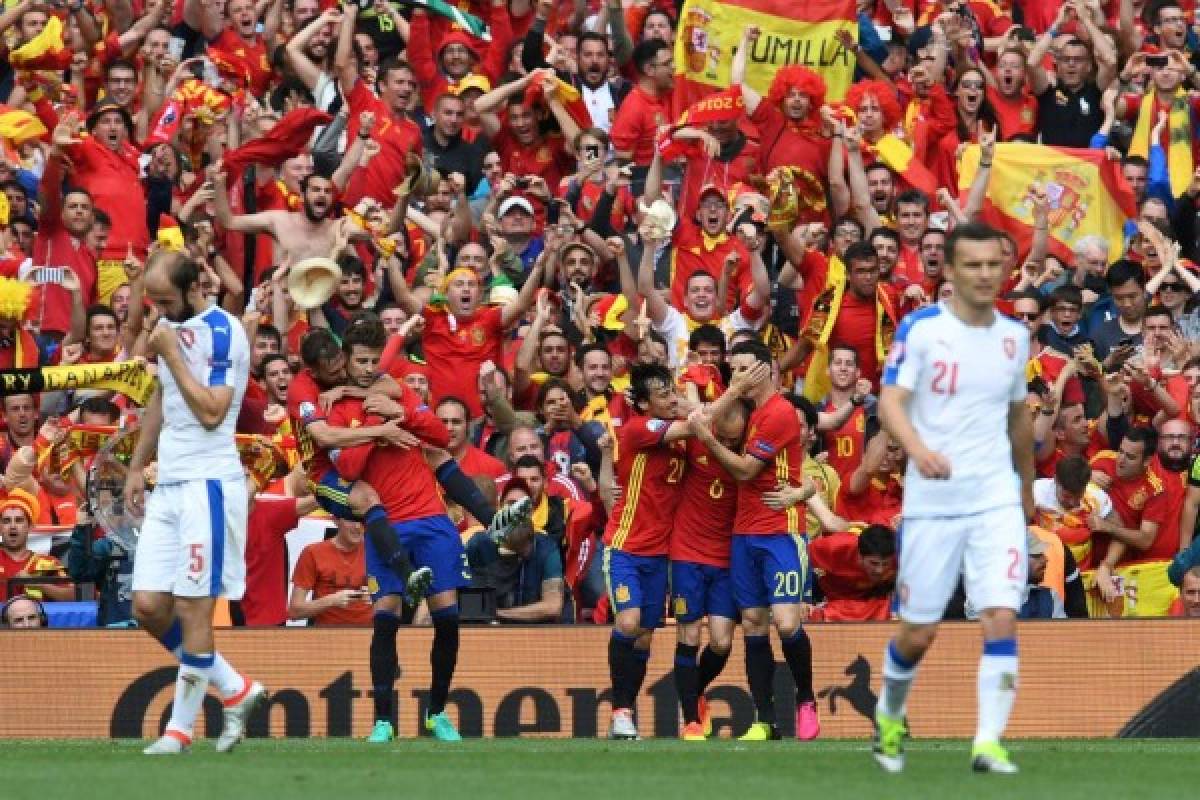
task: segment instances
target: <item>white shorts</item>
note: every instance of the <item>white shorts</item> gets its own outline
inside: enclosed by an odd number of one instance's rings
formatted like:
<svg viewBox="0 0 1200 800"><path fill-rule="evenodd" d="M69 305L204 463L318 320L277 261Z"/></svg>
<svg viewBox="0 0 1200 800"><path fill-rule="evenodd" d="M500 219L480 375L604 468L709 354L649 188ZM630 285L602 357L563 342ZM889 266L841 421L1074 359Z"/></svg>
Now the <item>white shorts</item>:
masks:
<svg viewBox="0 0 1200 800"><path fill-rule="evenodd" d="M245 481L241 478L228 480L199 480L158 486L150 493L134 560L132 587L134 591L168 592L181 597L223 597L233 600L241 599L245 589L245 555L248 503Z"/></svg>
<svg viewBox="0 0 1200 800"><path fill-rule="evenodd" d="M897 585L900 619L915 624L932 624L940 621L962 575L969 604L976 609L1001 608L1020 609L1027 580L1026 522L1020 505L989 510L975 515L955 517L903 519L899 540L899 559Z"/></svg>

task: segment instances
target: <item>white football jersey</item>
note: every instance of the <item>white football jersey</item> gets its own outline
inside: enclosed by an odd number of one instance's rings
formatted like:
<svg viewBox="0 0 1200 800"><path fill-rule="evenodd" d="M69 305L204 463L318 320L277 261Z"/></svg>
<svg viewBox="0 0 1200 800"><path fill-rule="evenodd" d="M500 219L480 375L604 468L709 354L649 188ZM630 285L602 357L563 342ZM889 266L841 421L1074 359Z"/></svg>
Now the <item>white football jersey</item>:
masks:
<svg viewBox="0 0 1200 800"><path fill-rule="evenodd" d="M228 386L234 389L233 400L222 423L213 430L206 430L190 409L162 358L158 358L158 374L163 394L163 426L158 445L158 482L163 483L240 478L243 473L235 442L235 428L249 376L250 350L244 330L238 319L219 307L214 306L181 324L161 320L159 324L169 324L176 328L183 357L191 374L204 386Z"/></svg>
<svg viewBox="0 0 1200 800"><path fill-rule="evenodd" d="M1016 321L997 313L990 327L973 327L965 324L942 303L914 312L901 320L883 376L883 383L910 390L909 418L925 446L948 457L952 467L949 480L924 479L910 460L904 488L903 511L904 517L937 517L967 515L1020 502L1020 481L1013 465L1008 429L1009 406L1026 400L1025 369L1029 354L1029 331Z"/></svg>

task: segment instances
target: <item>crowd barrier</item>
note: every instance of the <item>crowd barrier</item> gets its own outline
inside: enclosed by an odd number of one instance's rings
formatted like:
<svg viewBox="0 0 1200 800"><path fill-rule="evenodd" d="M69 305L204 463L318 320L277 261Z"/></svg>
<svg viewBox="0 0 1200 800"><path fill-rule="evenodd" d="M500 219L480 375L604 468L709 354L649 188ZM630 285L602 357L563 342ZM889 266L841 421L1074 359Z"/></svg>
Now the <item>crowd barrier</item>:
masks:
<svg viewBox="0 0 1200 800"><path fill-rule="evenodd" d="M1105 737L1200 736L1200 620L1039 621L1020 625L1020 691L1008 734L1013 737ZM163 651L141 631L84 631L0 631L0 654L7 671L0 688L0 737L152 737L169 717L176 668ZM593 737L606 731L609 708L606 627L531 627L465 628L450 709L466 736ZM272 692L271 702L251 719L250 734L293 737L366 735L373 721L368 659L369 629L222 629L217 645L235 666L262 681ZM883 623L810 625L824 737L869 737L884 646L895 626ZM920 737L963 737L975 731L975 672L981 649L978 625L946 624L917 679L909 710L913 734ZM678 713L672 675L673 629L658 632L638 708L642 735L676 736ZM415 736L427 704L429 628L410 628L400 633L401 677L397 687L400 735ZM752 704L746 686L740 635L728 666L709 694L718 735L741 733L752 720ZM791 728L794 690L776 642L778 715L785 733ZM213 733L220 727L220 703L210 695L199 728Z"/></svg>

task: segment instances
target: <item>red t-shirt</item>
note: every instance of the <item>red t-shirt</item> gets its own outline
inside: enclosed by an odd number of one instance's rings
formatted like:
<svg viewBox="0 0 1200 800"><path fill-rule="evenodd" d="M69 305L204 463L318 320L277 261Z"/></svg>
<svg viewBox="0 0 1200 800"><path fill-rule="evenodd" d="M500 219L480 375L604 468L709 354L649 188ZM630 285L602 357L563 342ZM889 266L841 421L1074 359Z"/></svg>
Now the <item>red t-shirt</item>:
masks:
<svg viewBox="0 0 1200 800"><path fill-rule="evenodd" d="M671 268L671 303L677 308L683 309L687 283L692 275L701 270L707 271L719 285L725 259L731 253L736 253L739 257L738 265L727 287L726 308L734 309L750 290L752 282L749 252L739 239L723 232L710 241L713 245L711 251L705 244L706 237L702 229L691 219L681 218L674 232Z"/></svg>
<svg viewBox="0 0 1200 800"><path fill-rule="evenodd" d="M570 174L573 168L573 158L567 153L564 138L559 134L544 135L531 145L521 145L513 135L505 122L501 130L491 142L491 149L500 154L504 170L518 176L535 175L542 177L551 189L558 187L564 176Z"/></svg>
<svg viewBox="0 0 1200 800"><path fill-rule="evenodd" d="M841 478L845 483L861 463L863 458L866 421L866 413L864 408L860 406L855 409L845 423L837 429L824 433L824 442L827 453L827 463ZM826 402L821 410L832 413L835 409L831 402Z"/></svg>
<svg viewBox="0 0 1200 800"><path fill-rule="evenodd" d="M216 50L232 62L231 67L236 66L241 75L240 80L249 84L248 89L255 95L262 97L270 88L274 74L268 56L266 39L262 36L256 35L253 42L248 44L228 25L209 45L210 50Z"/></svg>
<svg viewBox="0 0 1200 800"><path fill-rule="evenodd" d="M672 561L682 561L722 567L729 567L732 530L737 508L737 483L699 440L689 439L687 445L688 466L681 486L679 501L675 509L674 526L671 534L669 554Z"/></svg>
<svg viewBox="0 0 1200 800"><path fill-rule="evenodd" d="M360 589L368 584L365 561L365 549L361 544L351 551L343 551L330 539L309 545L301 552L293 576L293 586L311 591L313 599L319 599L344 589ZM345 608L333 607L315 617L314 623L318 625L371 625L374 610L369 602L349 603Z"/></svg>
<svg viewBox="0 0 1200 800"><path fill-rule="evenodd" d="M671 94L651 95L639 86L635 85L619 106L610 131L610 137L615 150L632 153L632 161L638 166L647 168L653 159L658 127L670 124Z"/></svg>
<svg viewBox="0 0 1200 800"><path fill-rule="evenodd" d="M89 191L96 208L106 211L112 220L112 228L104 250L98 255L98 259L123 261L131 244L136 254L144 254L149 244L149 231L146 219L146 197L141 179L140 151L127 141L119 152L115 152L91 137L85 137L81 143L69 147L67 153L73 165L72 182Z"/></svg>
<svg viewBox="0 0 1200 800"><path fill-rule="evenodd" d="M786 166L792 169L801 212L800 222L827 222L826 191L831 140L820 136L816 131L800 127L789 121L778 107L764 98L749 119L760 132L760 173L766 175L773 167Z"/></svg>
<svg viewBox="0 0 1200 800"><path fill-rule="evenodd" d="M868 524L878 524L895 527L897 518L901 512L903 487L898 476L891 476L886 480L872 476L865 491L858 495L852 495L845 484L837 499L837 513L847 520L864 522Z"/></svg>
<svg viewBox="0 0 1200 800"><path fill-rule="evenodd" d="M364 480L375 489L387 511L389 520L394 523L446 514L446 507L441 498L436 478L425 460L421 447L404 450L395 447L372 443L340 449L336 465L340 474ZM410 388L401 385L403 394L401 400L405 413L403 427L413 433L424 442L437 447L445 447L449 440L449 435L444 425ZM336 427L350 428L378 424L378 420L363 411L364 400L346 397L334 405L329 416L329 424Z"/></svg>
<svg viewBox="0 0 1200 800"><path fill-rule="evenodd" d="M858 548L858 535L847 532L838 532L818 537L809 543L808 552L812 566L818 571L818 581L824 595L830 601L846 599L861 600L888 594L886 575L882 584L876 584L868 577L863 567ZM894 558L892 576L894 578Z"/></svg>
<svg viewBox="0 0 1200 800"><path fill-rule="evenodd" d="M287 409L301 462L310 480L317 482L332 466L327 453L316 445L306 428L308 424L325 421L326 415L320 410L319 399L321 391L310 369L305 368L296 375L289 386L287 396Z"/></svg>
<svg viewBox="0 0 1200 800"><path fill-rule="evenodd" d="M371 92L363 81L359 79L345 98L350 115L347 124L347 136L352 140L358 133L360 114L365 111L374 112L376 121L370 137L380 145L380 151L371 161L368 169L355 170L346 188L343 200L346 207L351 207L364 197L372 197L389 209L395 202L394 188L403 181L406 170L406 155L411 152L421 155L423 148L420 130L411 120L395 116L387 105Z"/></svg>
<svg viewBox="0 0 1200 800"><path fill-rule="evenodd" d="M687 463L686 447L682 441L666 444L663 440L671 421L635 415L618 429L617 483L623 490L609 517L604 536L604 543L617 550L640 556L662 556L668 553L674 513L678 505L680 486Z"/></svg>
<svg viewBox="0 0 1200 800"><path fill-rule="evenodd" d="M1157 473L1151 467L1134 480L1119 479L1116 475L1116 453L1107 450L1091 460L1093 471L1103 473L1111 478L1111 483L1106 490L1124 527L1138 529L1144 520L1158 523L1158 534L1154 543L1144 552L1127 547L1125 556L1119 564L1134 563L1152 558L1161 543L1170 547L1170 553L1160 557L1171 558L1178 549L1179 536L1178 511L1173 512L1166 486ZM1093 538L1095 556L1092 563L1100 564L1106 556L1111 536L1097 534ZM1173 530L1168 527L1173 517L1175 522Z"/></svg>
<svg viewBox="0 0 1200 800"><path fill-rule="evenodd" d="M736 519L734 529L735 535L769 535L785 533L801 534L807 530L803 510L794 507L781 511L770 510L762 501L762 494L776 490L778 484L799 485L803 478L804 446L801 427L794 407L777 392L751 414L747 426L745 453L763 461L765 465L753 480L739 483Z"/></svg>
<svg viewBox="0 0 1200 800"><path fill-rule="evenodd" d="M584 180L580 188L579 199L573 210L577 218L585 224L592 222L599 201L604 192L603 185ZM625 229L627 220L632 219L636 212L636 203L628 187L620 186L617 191L612 207L610 222L614 230L621 231ZM559 185L558 197L565 197L568 191L568 184L564 182Z"/></svg>
<svg viewBox="0 0 1200 800"><path fill-rule="evenodd" d="M760 149L756 141L747 139L739 153L727 162L705 156L695 160L689 160L684 171L680 190L679 217L693 219L698 208L700 191L708 185L716 185L728 196L729 191L735 184L744 183L750 175L759 174Z"/></svg>
<svg viewBox="0 0 1200 800"><path fill-rule="evenodd" d="M987 97L995 112L1000 131L1000 141L1008 141L1019 135L1027 135L1035 133L1037 129L1038 107L1037 99L1026 86L1018 97L1010 99L1001 94L997 88L987 87Z"/></svg>
<svg viewBox="0 0 1200 800"><path fill-rule="evenodd" d="M297 499L293 498L279 498L259 497L255 502L248 519L245 556L246 572L246 590L240 604L247 626L275 626L284 624L287 619L287 606L288 560L285 536L298 525Z"/></svg>
<svg viewBox="0 0 1200 800"><path fill-rule="evenodd" d="M56 557L30 552L25 558L17 559L11 558L5 550L0 550L0 603L8 600L8 581L23 571L28 572L28 577L39 576L51 576L66 577L66 571ZM28 593L28 590L15 588L15 594ZM41 593L37 590L33 590L35 598Z"/></svg>
<svg viewBox="0 0 1200 800"><path fill-rule="evenodd" d="M462 472L469 477L484 476L497 480L504 476L508 471L504 464L492 456L475 446L468 444L464 454L457 460Z"/></svg>
<svg viewBox="0 0 1200 800"><path fill-rule="evenodd" d="M877 311L876 298L860 298L855 292L847 290L844 295L829 341L851 347L856 351L860 370L862 377L871 381L877 389L881 370L876 348Z"/></svg>
<svg viewBox="0 0 1200 800"><path fill-rule="evenodd" d="M1164 488L1166 512L1165 521L1160 524L1158 533L1153 544L1146 551L1136 554L1136 558L1127 559L1127 561L1172 559L1179 551L1180 539L1180 521L1183 505L1187 492L1187 486L1184 473L1167 470L1157 456L1151 462L1151 470L1160 480Z"/></svg>
<svg viewBox="0 0 1200 800"><path fill-rule="evenodd" d="M497 306L482 307L467 321L459 321L446 309L427 306L423 312L425 320L425 330L421 337L427 367L434 407L447 396L456 396L468 405L471 418L478 418L483 412L478 390L478 375L483 362L490 360L498 364L502 361L503 332L502 309Z"/></svg>
<svg viewBox="0 0 1200 800"><path fill-rule="evenodd" d="M79 278L82 288L82 297L86 308L95 302L95 287L97 274L95 255L83 241L74 239L62 226L57 216L44 215L40 223L41 227L35 237L33 258L34 264L55 267L70 267ZM40 323L41 331L65 334L70 330L73 301L70 293L60 285L35 285L31 294L26 318Z"/></svg>

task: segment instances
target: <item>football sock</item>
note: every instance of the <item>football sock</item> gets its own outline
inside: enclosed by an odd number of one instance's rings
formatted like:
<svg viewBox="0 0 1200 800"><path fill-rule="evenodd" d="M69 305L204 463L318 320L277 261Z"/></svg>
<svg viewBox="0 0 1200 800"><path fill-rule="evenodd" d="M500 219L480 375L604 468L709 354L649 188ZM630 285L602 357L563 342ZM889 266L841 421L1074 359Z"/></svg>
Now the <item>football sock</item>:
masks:
<svg viewBox="0 0 1200 800"><path fill-rule="evenodd" d="M630 688L635 659L633 649L634 638L629 637L614 628L611 634L608 648L610 675L612 686L612 705L614 709L632 708L635 694Z"/></svg>
<svg viewBox="0 0 1200 800"><path fill-rule="evenodd" d="M883 668L883 686L878 702L878 708L886 717L903 718L906 712L906 700L916 671L917 661L906 661L899 652L893 639L886 647Z"/></svg>
<svg viewBox="0 0 1200 800"><path fill-rule="evenodd" d="M699 671L697 664L697 655L698 647L680 642L676 644L674 667L674 679L681 708L685 722L698 722Z"/></svg>
<svg viewBox="0 0 1200 800"><path fill-rule="evenodd" d="M406 580L413 570L407 551L401 544L397 534L388 520L386 511L382 505L374 505L364 516L364 530L379 558L393 570L401 579Z"/></svg>
<svg viewBox="0 0 1200 800"><path fill-rule="evenodd" d="M781 648L794 680L796 688L796 705L815 701L813 682L812 648L810 639L803 628L799 628L789 638L781 638Z"/></svg>
<svg viewBox="0 0 1200 800"><path fill-rule="evenodd" d="M633 659L631 663L630 684L631 701L636 703L636 699L640 693L646 674L650 653L649 649L643 650L636 647L633 648Z"/></svg>
<svg viewBox="0 0 1200 800"><path fill-rule="evenodd" d="M1018 668L1017 645L1015 638L985 640L977 680L978 702L978 723L975 744L998 741L1004 731L1015 700Z"/></svg>
<svg viewBox="0 0 1200 800"><path fill-rule="evenodd" d="M194 654L183 652L177 676L174 699L171 716L167 728L184 734L190 738L193 734L196 719L202 706L206 693L208 681L208 673L214 661L212 654Z"/></svg>
<svg viewBox="0 0 1200 800"><path fill-rule="evenodd" d="M401 622L399 617L387 611L376 611L373 618L373 631L370 647L370 655L369 660L375 712L375 720L394 721L393 699L395 683L399 668L396 638Z"/></svg>
<svg viewBox="0 0 1200 800"><path fill-rule="evenodd" d="M769 636L749 636L745 637L745 656L747 677L756 712L756 721L775 725L775 713L773 691L773 684L775 664Z"/></svg>
<svg viewBox="0 0 1200 800"><path fill-rule="evenodd" d="M721 674L729 658L730 651L718 652L710 644L700 653L698 671L698 694L704 693L712 682Z"/></svg>
<svg viewBox="0 0 1200 800"><path fill-rule="evenodd" d="M468 512L486 528L491 522L496 510L494 506L489 504L474 481L463 473L456 460L449 459L436 469L435 476L438 482L444 489L448 498Z"/></svg>
<svg viewBox="0 0 1200 800"><path fill-rule="evenodd" d="M456 604L431 612L434 629L434 636L430 656L431 672L432 672L429 710L430 716L444 711L456 665L459 646L459 608Z"/></svg>
<svg viewBox="0 0 1200 800"><path fill-rule="evenodd" d="M245 680L220 653L213 653L214 662L208 674L209 680L225 700L239 693L245 688ZM167 631L157 638L160 643L178 662L183 655L182 643L183 634L181 621L176 617Z"/></svg>

